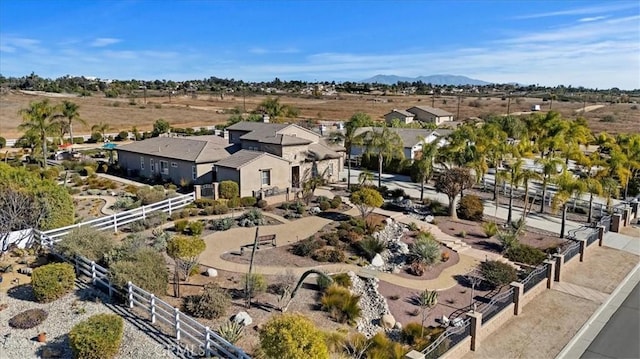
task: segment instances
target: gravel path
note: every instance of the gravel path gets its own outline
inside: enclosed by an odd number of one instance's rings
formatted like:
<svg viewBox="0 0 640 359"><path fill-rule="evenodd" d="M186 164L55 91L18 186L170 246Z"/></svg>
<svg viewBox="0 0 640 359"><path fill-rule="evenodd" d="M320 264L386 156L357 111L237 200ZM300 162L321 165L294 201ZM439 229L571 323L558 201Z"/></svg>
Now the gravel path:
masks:
<svg viewBox="0 0 640 359"><path fill-rule="evenodd" d="M93 315L104 313L113 314L112 310L102 302L105 298L99 293L89 288L76 289L75 292L51 303L41 304L32 300L33 295L29 286L25 285L9 293L1 293L1 302L8 304L8 308L0 311L0 355L1 359L52 358L71 358L72 354L68 341L68 333L74 325ZM132 358L176 358L174 354L165 349L165 345L157 342L139 328L139 323L133 324L129 320L125 320L124 335L117 359ZM40 325L32 329L22 330L10 328L7 323L11 317L25 310L39 308L48 311L48 318ZM47 332L47 343L39 343L34 338L41 332Z"/></svg>

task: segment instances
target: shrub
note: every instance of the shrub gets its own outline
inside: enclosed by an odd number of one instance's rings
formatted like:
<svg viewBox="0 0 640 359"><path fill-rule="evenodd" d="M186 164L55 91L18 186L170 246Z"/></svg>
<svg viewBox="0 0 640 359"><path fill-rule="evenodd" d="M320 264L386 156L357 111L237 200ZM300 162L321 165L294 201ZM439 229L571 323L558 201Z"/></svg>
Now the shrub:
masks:
<svg viewBox="0 0 640 359"><path fill-rule="evenodd" d="M323 201L319 203L319 207L322 211L326 211L331 208L331 205L329 201Z"/></svg>
<svg viewBox="0 0 640 359"><path fill-rule="evenodd" d="M378 333L370 339L368 344L369 346L367 350L367 358L404 358L405 350L400 343L395 342L382 333Z"/></svg>
<svg viewBox="0 0 640 359"><path fill-rule="evenodd" d="M341 249L335 248L328 248L324 247L313 252L312 258L317 261L324 262L330 262L335 263L344 262L346 258L345 254Z"/></svg>
<svg viewBox="0 0 640 359"><path fill-rule="evenodd" d="M228 208L236 208L240 207L241 203L241 202L240 198L236 197L233 197L227 201L227 204Z"/></svg>
<svg viewBox="0 0 640 359"><path fill-rule="evenodd" d="M328 278L324 276L318 276L316 280L316 283L320 290L324 292L329 286L333 284L333 280L331 280Z"/></svg>
<svg viewBox="0 0 640 359"><path fill-rule="evenodd" d="M411 255L415 261L419 261L427 265L434 264L440 257L440 244L435 240L433 235L429 232L420 232L417 237L414 243L410 244L409 249Z"/></svg>
<svg viewBox="0 0 640 359"><path fill-rule="evenodd" d="M408 225L408 229L413 232L415 232L419 230L419 229L418 225L414 222L412 222Z"/></svg>
<svg viewBox="0 0 640 359"><path fill-rule="evenodd" d="M5 146L6 148L6 139L4 137L0 137L0 149L4 148Z"/></svg>
<svg viewBox="0 0 640 359"><path fill-rule="evenodd" d="M258 294L266 291L267 285L265 277L262 274L256 273L247 274L242 278L242 287L249 293L244 293L253 297Z"/></svg>
<svg viewBox="0 0 640 359"><path fill-rule="evenodd" d="M115 243L107 233L102 231L97 230L88 226L74 228L74 229L59 242L55 246L57 251L63 255L70 258L76 255L80 255L92 261L98 262L103 260L105 254L109 252L115 247Z"/></svg>
<svg viewBox="0 0 640 359"><path fill-rule="evenodd" d="M306 206L301 201L297 201L294 206L296 213L300 215L304 214L305 210L306 210Z"/></svg>
<svg viewBox="0 0 640 359"><path fill-rule="evenodd" d="M184 233L188 227L190 222L187 220L179 220L175 222L174 223L174 228L176 232L180 233Z"/></svg>
<svg viewBox="0 0 640 359"><path fill-rule="evenodd" d="M211 223L211 229L218 231L224 231L230 229L233 225L234 222L232 218L220 218L222 219L212 220Z"/></svg>
<svg viewBox="0 0 640 359"><path fill-rule="evenodd" d="M74 268L70 264L64 263L53 263L33 269L31 283L35 297L38 302L50 302L59 298L70 292L74 287L74 283L76 278Z"/></svg>
<svg viewBox="0 0 640 359"><path fill-rule="evenodd" d="M257 201L258 200L254 197L243 197L241 198L240 199L241 205L244 207L252 207L256 205Z"/></svg>
<svg viewBox="0 0 640 359"><path fill-rule="evenodd" d="M486 222L482 224L482 227L487 238L489 238L497 234L498 230L498 225L494 222Z"/></svg>
<svg viewBox="0 0 640 359"><path fill-rule="evenodd" d="M482 202L478 196L472 195L464 195L461 199L458 205L457 212L458 216L462 219L470 220L475 221L482 221L484 207Z"/></svg>
<svg viewBox="0 0 640 359"><path fill-rule="evenodd" d="M127 257L117 261L110 265L109 276L110 280L115 284L122 287L126 287L127 282L130 281L143 289L163 296L166 292L168 281L166 262L163 255L150 248L143 248L134 253L130 253Z"/></svg>
<svg viewBox="0 0 640 359"><path fill-rule="evenodd" d="M339 208L342 203L342 199L341 196L337 195L330 201L331 208Z"/></svg>
<svg viewBox="0 0 640 359"><path fill-rule="evenodd" d="M9 319L9 326L13 328L20 329L30 329L35 327L39 325L47 319L48 313L41 309L30 309L22 312L16 315Z"/></svg>
<svg viewBox="0 0 640 359"><path fill-rule="evenodd" d="M217 215L221 214L225 214L229 212L229 209L226 204L222 203L217 203L219 204L214 204L212 208L213 214Z"/></svg>
<svg viewBox="0 0 640 359"><path fill-rule="evenodd" d="M335 284L341 286L345 288L350 288L352 284L351 278L348 273L338 273L331 276L332 277Z"/></svg>
<svg viewBox="0 0 640 359"><path fill-rule="evenodd" d="M308 257L314 252L324 246L324 243L320 240L319 240L312 236L297 243L293 245L292 250L291 250L293 254L304 257Z"/></svg>
<svg viewBox="0 0 640 359"><path fill-rule="evenodd" d="M258 201L257 201L256 205L258 208L263 209L267 207L268 206L268 202L265 200L260 200Z"/></svg>
<svg viewBox="0 0 640 359"><path fill-rule="evenodd" d="M161 201L165 199L165 192L163 186L157 186L151 187L147 186L143 186L136 189L136 196L139 201L144 205L155 203Z"/></svg>
<svg viewBox="0 0 640 359"><path fill-rule="evenodd" d="M372 237L373 236L367 236L366 238L358 243L359 248L368 259L371 260L375 257L375 255L382 252L385 248L385 243L381 239Z"/></svg>
<svg viewBox="0 0 640 359"><path fill-rule="evenodd" d="M244 324L236 321L228 320L219 326L218 334L223 338L229 342L229 343L234 344L242 337L244 329Z"/></svg>
<svg viewBox="0 0 640 359"><path fill-rule="evenodd" d="M207 207L213 206L216 202L215 200L207 198L198 198L200 199L196 199L193 203L197 208L202 209L206 208Z"/></svg>
<svg viewBox="0 0 640 359"><path fill-rule="evenodd" d="M437 338L444 332L445 328L441 327L432 327L434 326L424 327L418 323L408 323L402 330L401 336L403 341L407 344L413 347L417 350L422 350L428 346L431 342Z"/></svg>
<svg viewBox="0 0 640 359"><path fill-rule="evenodd" d="M349 289L333 284L326 289L326 290L321 299L322 309L328 312L332 318L341 323L347 323L352 324L361 316L361 309L359 306L359 302L360 296L352 294Z"/></svg>
<svg viewBox="0 0 640 359"><path fill-rule="evenodd" d="M205 285L203 293L195 295L189 295L183 299L183 309L186 313L199 318L214 319L224 315L231 302L231 297L227 291L216 284L214 283Z"/></svg>
<svg viewBox="0 0 640 359"><path fill-rule="evenodd" d="M189 229L192 235L196 236L200 236L203 232L204 228L204 223L200 221L194 221L189 224Z"/></svg>
<svg viewBox="0 0 640 359"><path fill-rule="evenodd" d="M270 318L260 330L259 334L260 340L260 346L266 357L271 358L294 359L306 359L310 358L319 359L329 359L329 352L322 334L310 320L299 314L283 314Z"/></svg>
<svg viewBox="0 0 640 359"><path fill-rule="evenodd" d="M112 358L117 355L122 340L124 328L124 321L120 316L113 314L99 314L90 317L86 320L75 325L69 333L69 342L75 358L99 359Z"/></svg>
<svg viewBox="0 0 640 359"><path fill-rule="evenodd" d="M239 196L239 186L237 182L226 180L228 181L224 181L220 182L219 189L219 193L221 198L227 199L231 199Z"/></svg>
<svg viewBox="0 0 640 359"><path fill-rule="evenodd" d="M497 287L511 283L517 279L517 273L514 267L513 267L507 263L505 263L498 261L492 260L490 261L486 261L481 263L481 273L484 279L493 286Z"/></svg>
<svg viewBox="0 0 640 359"><path fill-rule="evenodd" d="M327 245L334 246L340 245L339 244L339 242L340 238L338 233L336 232L330 232L322 234L321 238L326 241Z"/></svg>
<svg viewBox="0 0 640 359"><path fill-rule="evenodd" d="M519 245L510 247L506 252L506 257L511 261L523 263L532 265L536 266L542 263L547 257L545 252L537 248L527 245L521 244Z"/></svg>
<svg viewBox="0 0 640 359"><path fill-rule="evenodd" d="M424 274L425 270L425 265L424 263L420 261L416 261L411 264L408 270L410 274L412 274L416 276L421 276Z"/></svg>

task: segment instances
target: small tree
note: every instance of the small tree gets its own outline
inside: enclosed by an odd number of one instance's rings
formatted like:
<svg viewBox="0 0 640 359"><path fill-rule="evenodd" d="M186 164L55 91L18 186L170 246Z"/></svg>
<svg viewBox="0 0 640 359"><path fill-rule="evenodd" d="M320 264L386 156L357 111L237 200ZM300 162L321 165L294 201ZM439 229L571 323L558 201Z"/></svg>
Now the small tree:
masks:
<svg viewBox="0 0 640 359"><path fill-rule="evenodd" d="M375 208L381 207L384 202L384 200L380 193L376 190L371 188L363 188L357 191L356 191L351 194L351 201L359 210L363 219L366 219L370 213L372 213Z"/></svg>
<svg viewBox="0 0 640 359"><path fill-rule="evenodd" d="M424 327L428 314L429 310L437 304L438 292L434 290L435 291L430 291L426 288L423 292L419 293L417 300L421 311L421 327L422 325L421 337L425 336L424 335Z"/></svg>
<svg viewBox="0 0 640 359"><path fill-rule="evenodd" d="M75 255L81 255L92 261L102 261L107 253L114 249L115 244L111 237L104 232L88 226L83 226L74 229L59 242L56 245L56 249L62 254L71 258Z"/></svg>
<svg viewBox="0 0 640 359"><path fill-rule="evenodd" d="M189 274L198 264L199 255L205 250L206 246L205 241L198 237L179 235L172 238L167 245L167 253L175 262L175 266L174 277L176 282L175 287L176 296L180 298L180 290L179 285L181 271L184 276L186 281L188 282Z"/></svg>
<svg viewBox="0 0 640 359"><path fill-rule="evenodd" d="M239 196L239 188L238 183L228 180L220 182L219 190L221 198L228 199L234 198Z"/></svg>
<svg viewBox="0 0 640 359"><path fill-rule="evenodd" d="M231 303L231 297L227 291L214 283L205 285L203 293L199 294L186 296L183 301L183 310L189 314L199 318L214 319L223 316Z"/></svg>
<svg viewBox="0 0 640 359"><path fill-rule="evenodd" d="M243 278L243 286L248 293L245 294L249 297L254 297L258 294L265 292L267 288L267 284L265 278L262 274L256 273L250 273L252 274L247 273Z"/></svg>
<svg viewBox="0 0 640 359"><path fill-rule="evenodd" d="M152 130L153 137L157 137L161 134L167 133L170 129L170 125L166 120L162 119L159 119L154 123L153 128L153 132Z"/></svg>
<svg viewBox="0 0 640 359"><path fill-rule="evenodd" d="M466 220L477 221L482 221L484 208L483 204L481 200L478 196L468 194L462 197L458 206L457 213L459 217Z"/></svg>
<svg viewBox="0 0 640 359"><path fill-rule="evenodd" d="M457 167L455 168L447 169L436 178L435 186L436 190L447 195L449 200L449 214L453 219L457 219L456 210L456 199L464 190L472 187L474 180L468 168Z"/></svg>
<svg viewBox="0 0 640 359"><path fill-rule="evenodd" d="M269 358L296 359L306 359L310 358L323 359L329 359L329 354L328 349L321 333L310 320L299 314L282 314L271 318L260 331L260 346L264 353Z"/></svg>

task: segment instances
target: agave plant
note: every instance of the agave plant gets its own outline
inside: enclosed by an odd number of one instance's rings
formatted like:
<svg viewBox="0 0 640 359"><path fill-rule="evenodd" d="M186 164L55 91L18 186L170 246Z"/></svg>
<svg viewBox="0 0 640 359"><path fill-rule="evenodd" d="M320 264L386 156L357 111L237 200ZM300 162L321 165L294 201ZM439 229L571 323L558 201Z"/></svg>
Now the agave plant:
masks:
<svg viewBox="0 0 640 359"><path fill-rule="evenodd" d="M218 332L220 336L229 342L229 343L234 344L242 337L244 329L244 325L241 323L229 320L220 325Z"/></svg>

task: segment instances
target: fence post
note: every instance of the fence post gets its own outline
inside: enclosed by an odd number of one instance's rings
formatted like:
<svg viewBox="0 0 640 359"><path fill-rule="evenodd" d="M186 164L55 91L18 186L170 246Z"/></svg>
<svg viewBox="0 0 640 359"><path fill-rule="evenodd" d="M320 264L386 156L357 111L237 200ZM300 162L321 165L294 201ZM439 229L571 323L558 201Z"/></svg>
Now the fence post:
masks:
<svg viewBox="0 0 640 359"><path fill-rule="evenodd" d="M513 289L514 293L514 314L515 316L519 315L522 311L522 306L521 304L523 299L524 293L524 284L523 284L519 282L511 282L510 285Z"/></svg>
<svg viewBox="0 0 640 359"><path fill-rule="evenodd" d="M79 269L79 267L77 255L74 255L74 262L76 274L77 278L81 273Z"/></svg>
<svg viewBox="0 0 640 359"><path fill-rule="evenodd" d="M114 232L117 233L118 229L117 231L117 214L114 214L113 217Z"/></svg>
<svg viewBox="0 0 640 359"><path fill-rule="evenodd" d="M146 219L145 206L142 206L142 218L145 219Z"/></svg>
<svg viewBox="0 0 640 359"><path fill-rule="evenodd" d="M578 239L580 247L579 248L579 261L582 262L583 262L587 246L587 240L585 239Z"/></svg>
<svg viewBox="0 0 640 359"><path fill-rule="evenodd" d="M91 264L91 269L92 285L94 285L95 287L96 281L96 269L95 267L96 265L94 261L92 261Z"/></svg>
<svg viewBox="0 0 640 359"><path fill-rule="evenodd" d="M470 325L471 345L470 350L475 352L478 347L480 343L479 336L481 328L482 318L482 313L477 311L473 311L465 314L471 319Z"/></svg>
<svg viewBox="0 0 640 359"><path fill-rule="evenodd" d="M174 308L175 317L175 321L176 339L179 340L180 340L180 313L178 308Z"/></svg>
<svg viewBox="0 0 640 359"><path fill-rule="evenodd" d="M155 299L155 295L153 294L151 294L150 301L150 305L151 323L154 324L156 320L156 316Z"/></svg>
<svg viewBox="0 0 640 359"><path fill-rule="evenodd" d="M564 254L560 254L558 253L553 255L555 259L556 263L555 268L554 280L557 282L561 282L562 270L562 266L563 268L565 258Z"/></svg>
<svg viewBox="0 0 640 359"><path fill-rule="evenodd" d="M172 198L169 198L168 203L168 211L170 217L172 213Z"/></svg>
<svg viewBox="0 0 640 359"><path fill-rule="evenodd" d="M543 262L548 265L547 266L547 286L546 284L547 289L552 289L555 275L555 261L551 259L548 259Z"/></svg>
<svg viewBox="0 0 640 359"><path fill-rule="evenodd" d="M604 237L605 227L602 225L598 226L597 225L598 237L598 245L601 247L603 245L603 241Z"/></svg>
<svg viewBox="0 0 640 359"><path fill-rule="evenodd" d="M127 282L128 298L129 304L129 308L133 308L134 307L133 296L133 287L131 281L129 281Z"/></svg>
<svg viewBox="0 0 640 359"><path fill-rule="evenodd" d="M211 355L210 340L210 329L207 325L207 327L205 327L205 355L208 359Z"/></svg>

